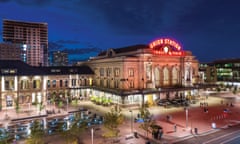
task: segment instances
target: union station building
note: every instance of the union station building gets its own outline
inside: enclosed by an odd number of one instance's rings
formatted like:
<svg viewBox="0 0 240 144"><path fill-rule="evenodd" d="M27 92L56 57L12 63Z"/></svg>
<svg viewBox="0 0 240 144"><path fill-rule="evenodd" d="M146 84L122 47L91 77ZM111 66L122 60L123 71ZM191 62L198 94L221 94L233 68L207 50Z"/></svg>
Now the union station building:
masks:
<svg viewBox="0 0 240 144"><path fill-rule="evenodd" d="M198 75L198 61L190 51L184 51L179 43L171 39L166 38L162 38L154 41L147 45L137 45L120 48L111 48L105 51L101 52L95 57L89 58L89 60L75 66L57 67L36 67L30 66L20 61L0 60L0 81L1 85L0 90L0 103L2 109L9 109L14 108L17 103L21 106L27 106L36 103L42 102L45 104L49 103L52 98L56 99L60 99L66 102L70 99L90 99L90 97L94 97L110 99L112 103L117 104L123 107L132 106L140 106L144 104L154 105L156 99L169 98L179 95L185 97L197 95L194 85L201 82Z"/></svg>

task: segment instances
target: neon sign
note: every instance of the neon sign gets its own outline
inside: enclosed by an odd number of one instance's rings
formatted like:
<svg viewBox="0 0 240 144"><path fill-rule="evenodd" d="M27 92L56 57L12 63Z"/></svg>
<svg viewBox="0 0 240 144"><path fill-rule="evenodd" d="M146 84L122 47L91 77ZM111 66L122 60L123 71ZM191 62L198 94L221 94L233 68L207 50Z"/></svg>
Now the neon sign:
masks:
<svg viewBox="0 0 240 144"><path fill-rule="evenodd" d="M154 50L156 54L167 55L165 54L170 55L177 55L175 56L183 55L183 51L181 51L181 46L175 41L171 39L167 38L160 38L162 39L158 39L154 41L149 44L149 47Z"/></svg>

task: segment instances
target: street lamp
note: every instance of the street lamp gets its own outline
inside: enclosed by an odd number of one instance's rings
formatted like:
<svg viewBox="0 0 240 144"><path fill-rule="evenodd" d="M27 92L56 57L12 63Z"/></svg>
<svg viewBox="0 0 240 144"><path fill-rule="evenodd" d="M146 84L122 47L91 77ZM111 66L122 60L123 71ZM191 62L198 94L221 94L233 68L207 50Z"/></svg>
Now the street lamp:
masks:
<svg viewBox="0 0 240 144"><path fill-rule="evenodd" d="M68 113L68 102L69 104L68 96L66 102L67 100L67 106L66 110Z"/></svg>
<svg viewBox="0 0 240 144"><path fill-rule="evenodd" d="M131 110L128 111L131 112L131 131L133 134L133 111Z"/></svg>
<svg viewBox="0 0 240 144"><path fill-rule="evenodd" d="M93 140L94 128L91 128L91 138L92 144L93 144Z"/></svg>

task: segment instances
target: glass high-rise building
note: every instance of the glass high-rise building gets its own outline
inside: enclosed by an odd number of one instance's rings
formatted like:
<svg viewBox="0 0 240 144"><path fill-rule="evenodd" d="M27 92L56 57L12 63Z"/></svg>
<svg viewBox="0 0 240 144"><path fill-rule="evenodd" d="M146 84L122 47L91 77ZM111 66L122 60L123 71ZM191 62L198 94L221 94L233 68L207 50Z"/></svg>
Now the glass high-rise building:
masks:
<svg viewBox="0 0 240 144"><path fill-rule="evenodd" d="M32 66L48 66L48 23L28 22L18 21L14 20L10 20L4 19L3 22L3 41L7 43L11 43L15 44L20 45L20 50L21 60Z"/></svg>

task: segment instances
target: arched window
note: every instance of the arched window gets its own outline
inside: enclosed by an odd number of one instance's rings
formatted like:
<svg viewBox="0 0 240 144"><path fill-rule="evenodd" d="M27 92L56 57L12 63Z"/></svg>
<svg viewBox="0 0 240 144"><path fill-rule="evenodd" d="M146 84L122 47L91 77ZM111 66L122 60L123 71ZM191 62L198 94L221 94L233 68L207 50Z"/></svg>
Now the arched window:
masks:
<svg viewBox="0 0 240 144"><path fill-rule="evenodd" d="M178 84L178 73L179 73L177 68L175 67L173 67L172 72L172 85L174 85Z"/></svg>
<svg viewBox="0 0 240 144"><path fill-rule="evenodd" d="M156 88L160 87L160 79L161 81L160 76L160 68L158 67L156 67L154 71L155 82L155 86Z"/></svg>
<svg viewBox="0 0 240 144"><path fill-rule="evenodd" d="M167 67L164 67L163 72L163 84L164 86L168 86L169 84L169 71Z"/></svg>

